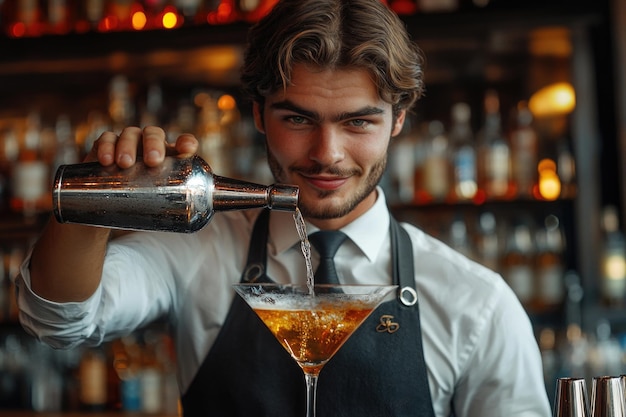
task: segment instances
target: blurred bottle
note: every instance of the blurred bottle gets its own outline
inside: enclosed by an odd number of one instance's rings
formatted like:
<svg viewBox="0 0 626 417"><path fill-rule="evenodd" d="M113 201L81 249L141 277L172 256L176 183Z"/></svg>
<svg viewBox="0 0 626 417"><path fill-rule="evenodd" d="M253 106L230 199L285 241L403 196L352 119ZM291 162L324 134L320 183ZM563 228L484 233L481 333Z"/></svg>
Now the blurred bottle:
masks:
<svg viewBox="0 0 626 417"><path fill-rule="evenodd" d="M169 123L166 129L167 139L168 143L174 143L180 134L185 133L194 133L196 128L196 109L192 104L186 101L181 101L178 106L175 116L169 120Z"/></svg>
<svg viewBox="0 0 626 417"><path fill-rule="evenodd" d="M476 195L478 187L477 172L477 154L472 129L470 124L471 110L468 104L460 102L456 104L452 108L452 124L449 135L450 139L451 161L453 173L452 179L454 195L454 198L461 201L473 199Z"/></svg>
<svg viewBox="0 0 626 417"><path fill-rule="evenodd" d="M412 130L414 125L412 120L406 120L401 133L392 142L390 147L388 171L390 177L391 185L390 196L393 201L401 203L410 203L413 199L415 187L414 180L416 147L415 134Z"/></svg>
<svg viewBox="0 0 626 417"><path fill-rule="evenodd" d="M626 239L620 228L618 213L616 207L611 205L604 208L602 214L601 225L603 232L603 242L600 259L601 293L602 298L605 304L611 306L619 306L623 305L626 292Z"/></svg>
<svg viewBox="0 0 626 417"><path fill-rule="evenodd" d="M100 23L104 17L105 7L105 0L85 0L77 2L76 19L74 26L76 31L80 33L86 32L92 30L97 30Z"/></svg>
<svg viewBox="0 0 626 417"><path fill-rule="evenodd" d="M69 4L69 0L47 0L47 13L46 32L58 35L67 34L72 29L74 17L73 14L75 12L74 8L71 8Z"/></svg>
<svg viewBox="0 0 626 417"><path fill-rule="evenodd" d="M64 114L60 114L57 118L55 128L55 135L56 142L52 173L55 172L61 165L68 164L74 164L80 162L80 155L71 121L68 115Z"/></svg>
<svg viewBox="0 0 626 417"><path fill-rule="evenodd" d="M518 297L521 303L528 307L533 300L535 295L534 272L535 243L533 240L534 233L533 226L529 218L517 218L513 223L508 232L505 252L502 261L502 274L509 285Z"/></svg>
<svg viewBox="0 0 626 417"><path fill-rule="evenodd" d="M236 0L236 7L238 14L240 18L249 22L255 22L259 20L269 12L277 2L279 0Z"/></svg>
<svg viewBox="0 0 626 417"><path fill-rule="evenodd" d="M151 83L147 88L145 102L142 107L139 123L140 127L153 126L162 126L165 122L165 112L162 87L157 83Z"/></svg>
<svg viewBox="0 0 626 417"><path fill-rule="evenodd" d="M569 324L566 329L565 340L559 347L559 352L561 359L561 369L559 373L560 376L568 376L579 377L588 379L594 376L589 371L589 356L591 344L587 335L582 330L578 324Z"/></svg>
<svg viewBox="0 0 626 417"><path fill-rule="evenodd" d="M557 142L557 172L561 182L561 198L574 198L577 192L576 175L576 165L574 156L567 138L563 138Z"/></svg>
<svg viewBox="0 0 626 417"><path fill-rule="evenodd" d="M425 204L431 202L432 199L426 190L424 184L424 174L425 166L428 155L429 145L428 126L428 122L422 122L415 126L414 133L415 148L414 153L414 202L417 204Z"/></svg>
<svg viewBox="0 0 626 417"><path fill-rule="evenodd" d="M83 411L101 411L106 409L107 403L107 367L104 353L102 348L87 348L83 353L79 368L79 394L80 406Z"/></svg>
<svg viewBox="0 0 626 417"><path fill-rule="evenodd" d="M559 376L560 364L560 357L557 348L557 336L554 328L543 328L539 333L538 342L541 354L544 379L544 384L551 403L554 403L554 383Z"/></svg>
<svg viewBox="0 0 626 417"><path fill-rule="evenodd" d="M450 170L448 154L449 146L449 142L443 124L439 121L435 120L428 123L428 142L427 155L423 167L423 189L432 201L441 201L445 200L450 190Z"/></svg>
<svg viewBox="0 0 626 417"><path fill-rule="evenodd" d="M499 95L493 90L488 90L485 95L484 104L485 117L483 126L479 134L479 186L486 194L486 198L497 199L501 199L509 196L511 176L510 147L502 133Z"/></svg>
<svg viewBox="0 0 626 417"><path fill-rule="evenodd" d="M511 159L513 182L515 184L518 196L524 198L530 198L533 194L533 188L537 182L537 164L538 140L537 133L533 126L533 116L525 101L520 101L516 109L515 119L516 123L510 135L511 151Z"/></svg>
<svg viewBox="0 0 626 417"><path fill-rule="evenodd" d="M613 333L609 321L605 319L599 319L596 325L595 336L590 345L588 359L589 373L594 376L603 375L619 375L624 373L624 366L622 363L622 349L620 343Z"/></svg>
<svg viewBox="0 0 626 417"><path fill-rule="evenodd" d="M26 222L34 221L36 213L43 209L49 209L50 194L51 190L50 169L43 157L41 150L41 124L39 112L31 112L27 118L22 144L18 159L14 165L12 175L12 191L11 206L13 210L23 213Z"/></svg>
<svg viewBox="0 0 626 417"><path fill-rule="evenodd" d="M95 142L103 132L107 131L112 129L108 119L104 113L96 110L89 112L86 125L84 138L82 140L82 154L88 154L91 150Z"/></svg>
<svg viewBox="0 0 626 417"><path fill-rule="evenodd" d="M184 19L184 23L187 24L202 23L201 16L199 16L201 9L203 1L201 0L175 0L174 4L183 17Z"/></svg>
<svg viewBox="0 0 626 417"><path fill-rule="evenodd" d="M13 167L19 157L20 147L18 138L14 128L10 127L1 131L0 132L0 211L8 209L9 205L10 191L10 184L12 175Z"/></svg>
<svg viewBox="0 0 626 417"><path fill-rule="evenodd" d="M111 81L109 85L109 106L108 111L110 119L112 123L112 128L114 132L120 132L125 127L133 124L135 115L135 107L133 101L130 85L127 77L123 75L116 75Z"/></svg>
<svg viewBox="0 0 626 417"><path fill-rule="evenodd" d="M39 36L43 34L45 25L43 13L43 9L39 5L37 0L15 0L7 3L14 3L15 7L13 17L8 19L12 20L9 26L9 35L14 37L31 36Z"/></svg>
<svg viewBox="0 0 626 417"><path fill-rule="evenodd" d="M59 412L62 410L63 384L61 372L57 365L54 355L54 351L48 346L37 342L29 343L29 355L28 378L30 382L30 408L37 412Z"/></svg>
<svg viewBox="0 0 626 417"><path fill-rule="evenodd" d="M477 243L478 253L478 260L481 264L494 271L500 271L500 239L498 233L496 219L495 215L491 212L482 212L478 219L478 239Z"/></svg>
<svg viewBox="0 0 626 417"><path fill-rule="evenodd" d="M475 259L476 255L474 251L474 245L472 244L470 236L468 232L466 222L461 215L461 213L457 213L450 227L449 234L449 241L452 248L473 260Z"/></svg>
<svg viewBox="0 0 626 417"><path fill-rule="evenodd" d="M213 167L216 172L226 172L225 176L230 175L232 165L227 150L227 143L226 136L222 130L221 119L221 115L218 106L218 98L213 94L198 94L200 110L197 121L196 133L199 143L200 141L198 154Z"/></svg>
<svg viewBox="0 0 626 417"><path fill-rule="evenodd" d="M560 222L558 217L554 215L548 215L544 220L543 228L538 229L536 238L537 246L536 265L537 269L536 273L537 283L537 299L538 303L541 308L553 308L561 305L565 297L564 271L563 254L565 244Z"/></svg>

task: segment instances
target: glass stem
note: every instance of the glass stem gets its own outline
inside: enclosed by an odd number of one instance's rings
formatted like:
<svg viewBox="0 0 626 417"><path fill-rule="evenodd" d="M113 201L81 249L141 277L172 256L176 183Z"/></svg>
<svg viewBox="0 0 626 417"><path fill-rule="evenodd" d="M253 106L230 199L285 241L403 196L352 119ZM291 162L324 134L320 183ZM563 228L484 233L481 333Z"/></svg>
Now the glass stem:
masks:
<svg viewBox="0 0 626 417"><path fill-rule="evenodd" d="M316 398L318 375L314 374L305 373L306 388L307 392L306 417L316 417Z"/></svg>

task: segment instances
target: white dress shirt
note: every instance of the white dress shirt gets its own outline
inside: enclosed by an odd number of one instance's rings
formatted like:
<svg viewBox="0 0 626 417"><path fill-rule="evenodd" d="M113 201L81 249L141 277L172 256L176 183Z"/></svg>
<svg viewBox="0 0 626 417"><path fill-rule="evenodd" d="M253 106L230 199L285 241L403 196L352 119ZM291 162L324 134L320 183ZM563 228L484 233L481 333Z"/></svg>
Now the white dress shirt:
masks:
<svg viewBox="0 0 626 417"><path fill-rule="evenodd" d="M84 342L95 344L122 336L160 317L167 316L175 330L180 390L184 392L210 349L224 321L234 295L231 285L239 281L246 261L250 235L258 210L216 213L210 224L194 235L153 232L133 233L109 242L101 285L89 299L83 302L59 304L42 299L30 290L29 256L25 261L16 280L21 321L26 330L55 347L72 347ZM478 417L550 417L551 413L543 381L540 355L528 316L514 294L499 275L468 259L412 225L402 224L412 239L425 357L435 416ZM391 283L389 215L382 189L378 189L378 198L375 206L362 216L342 229L349 237L334 257L341 283ZM306 268L292 214L276 211L271 214L268 247L268 276L279 282L306 282ZM319 260L313 250L313 268ZM316 231L315 227L307 225L309 234Z"/></svg>

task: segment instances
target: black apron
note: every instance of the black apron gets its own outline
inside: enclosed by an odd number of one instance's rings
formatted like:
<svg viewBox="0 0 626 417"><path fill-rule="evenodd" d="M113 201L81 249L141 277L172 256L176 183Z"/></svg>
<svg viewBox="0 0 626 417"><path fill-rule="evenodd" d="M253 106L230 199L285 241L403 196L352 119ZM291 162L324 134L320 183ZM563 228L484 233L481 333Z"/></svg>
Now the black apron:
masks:
<svg viewBox="0 0 626 417"><path fill-rule="evenodd" d="M413 266L412 246L408 234L391 218L391 239L393 283L400 286L396 299L381 304L355 332L323 368L318 378L317 417L405 417L434 417L422 346L422 340ZM235 296L224 324L215 342L182 399L184 417L254 416L259 417L304 417L306 400L304 375L301 369L241 297ZM242 277L242 282L272 282L265 274L269 210L264 210L255 223L248 254L248 264Z"/></svg>

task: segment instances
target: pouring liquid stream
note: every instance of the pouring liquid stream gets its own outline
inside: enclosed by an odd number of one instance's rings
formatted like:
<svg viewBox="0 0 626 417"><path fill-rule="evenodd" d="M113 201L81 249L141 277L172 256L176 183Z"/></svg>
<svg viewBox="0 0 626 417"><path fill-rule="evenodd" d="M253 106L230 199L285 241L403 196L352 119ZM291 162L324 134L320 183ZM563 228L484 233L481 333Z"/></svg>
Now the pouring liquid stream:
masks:
<svg viewBox="0 0 626 417"><path fill-rule="evenodd" d="M310 243L308 239L306 228L306 224L300 210L296 207L295 211L293 215L295 223L296 229L298 233L301 243L301 249L305 259L307 275L307 284L309 291L309 295L314 295L314 275L311 260L311 254Z"/></svg>

